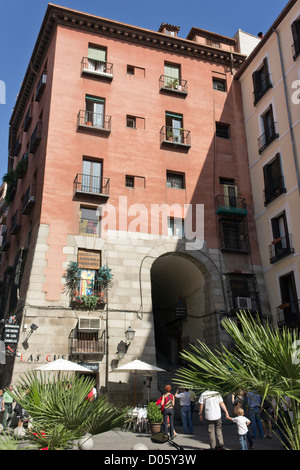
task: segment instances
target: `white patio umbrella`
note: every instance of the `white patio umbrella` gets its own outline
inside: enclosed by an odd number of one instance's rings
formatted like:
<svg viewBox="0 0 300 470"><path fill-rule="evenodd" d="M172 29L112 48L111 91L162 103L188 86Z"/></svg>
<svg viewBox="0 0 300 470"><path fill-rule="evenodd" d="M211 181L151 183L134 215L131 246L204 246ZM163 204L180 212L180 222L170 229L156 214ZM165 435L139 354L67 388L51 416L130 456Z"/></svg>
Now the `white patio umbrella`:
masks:
<svg viewBox="0 0 300 470"><path fill-rule="evenodd" d="M64 371L69 372L90 372L89 368L84 367L77 363L76 363L66 360L60 358L60 359L55 360L48 363L40 366L34 369L34 370L47 371L56 371L60 372Z"/></svg>
<svg viewBox="0 0 300 470"><path fill-rule="evenodd" d="M137 373L140 372L162 372L166 370L158 367L136 359L135 360L128 363L120 366L110 372L134 372L135 376L134 385L134 406L136 406L136 387Z"/></svg>

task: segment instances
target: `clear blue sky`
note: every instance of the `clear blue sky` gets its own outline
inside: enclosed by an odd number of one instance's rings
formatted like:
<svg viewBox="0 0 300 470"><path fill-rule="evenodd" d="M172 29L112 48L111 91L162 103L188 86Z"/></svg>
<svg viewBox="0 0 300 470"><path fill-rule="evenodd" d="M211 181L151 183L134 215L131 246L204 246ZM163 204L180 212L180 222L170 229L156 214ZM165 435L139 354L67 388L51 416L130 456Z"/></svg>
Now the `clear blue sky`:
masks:
<svg viewBox="0 0 300 470"><path fill-rule="evenodd" d="M197 27L231 37L240 29L256 36L259 31L266 32L288 2L288 0L208 0L72 0L52 1L52 3L117 21L156 31L162 22L174 24L181 27L179 36L185 38L192 27ZM45 0L0 0L0 80L5 82L6 88L6 104L0 104L0 184L7 169L9 120L21 85L49 2Z"/></svg>

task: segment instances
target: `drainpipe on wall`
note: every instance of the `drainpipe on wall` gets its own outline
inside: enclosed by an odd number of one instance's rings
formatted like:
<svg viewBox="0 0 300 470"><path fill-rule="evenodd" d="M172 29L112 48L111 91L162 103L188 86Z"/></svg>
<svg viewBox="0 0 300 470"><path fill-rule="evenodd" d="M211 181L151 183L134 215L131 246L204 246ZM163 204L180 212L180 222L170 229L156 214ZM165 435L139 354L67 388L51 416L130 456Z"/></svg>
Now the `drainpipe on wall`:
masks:
<svg viewBox="0 0 300 470"><path fill-rule="evenodd" d="M284 66L283 62L282 51L280 42L280 38L279 34L277 30L273 28L273 32L277 35L277 39L280 59L282 75L284 87L285 96L289 125L293 154L295 167L299 194L300 192L300 186L299 169L297 153L295 142L294 133L291 116L289 101L286 82Z"/></svg>

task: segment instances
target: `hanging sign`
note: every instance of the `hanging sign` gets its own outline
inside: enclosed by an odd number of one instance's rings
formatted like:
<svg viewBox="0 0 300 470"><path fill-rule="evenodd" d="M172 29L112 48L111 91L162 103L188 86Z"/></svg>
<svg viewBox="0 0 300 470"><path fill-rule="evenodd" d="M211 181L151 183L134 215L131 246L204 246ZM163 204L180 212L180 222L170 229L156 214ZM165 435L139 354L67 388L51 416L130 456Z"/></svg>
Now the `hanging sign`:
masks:
<svg viewBox="0 0 300 470"><path fill-rule="evenodd" d="M101 265L100 260L100 254L101 253L97 252L82 250L78 250L78 264L80 269L84 269L99 270Z"/></svg>

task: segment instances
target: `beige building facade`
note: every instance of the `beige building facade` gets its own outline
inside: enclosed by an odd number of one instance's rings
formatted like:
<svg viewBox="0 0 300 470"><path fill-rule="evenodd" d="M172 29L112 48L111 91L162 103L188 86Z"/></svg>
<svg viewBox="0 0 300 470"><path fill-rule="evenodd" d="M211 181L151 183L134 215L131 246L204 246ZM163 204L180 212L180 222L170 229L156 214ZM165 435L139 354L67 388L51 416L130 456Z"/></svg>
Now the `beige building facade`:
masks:
<svg viewBox="0 0 300 470"><path fill-rule="evenodd" d="M298 0L291 0L251 54L236 76L241 83L243 99L245 122L256 225L263 268L274 323L280 326L284 324L290 327L299 327L300 323L299 301L300 295L300 213L299 209L300 181L300 102L299 98L300 78L300 4Z"/></svg>

